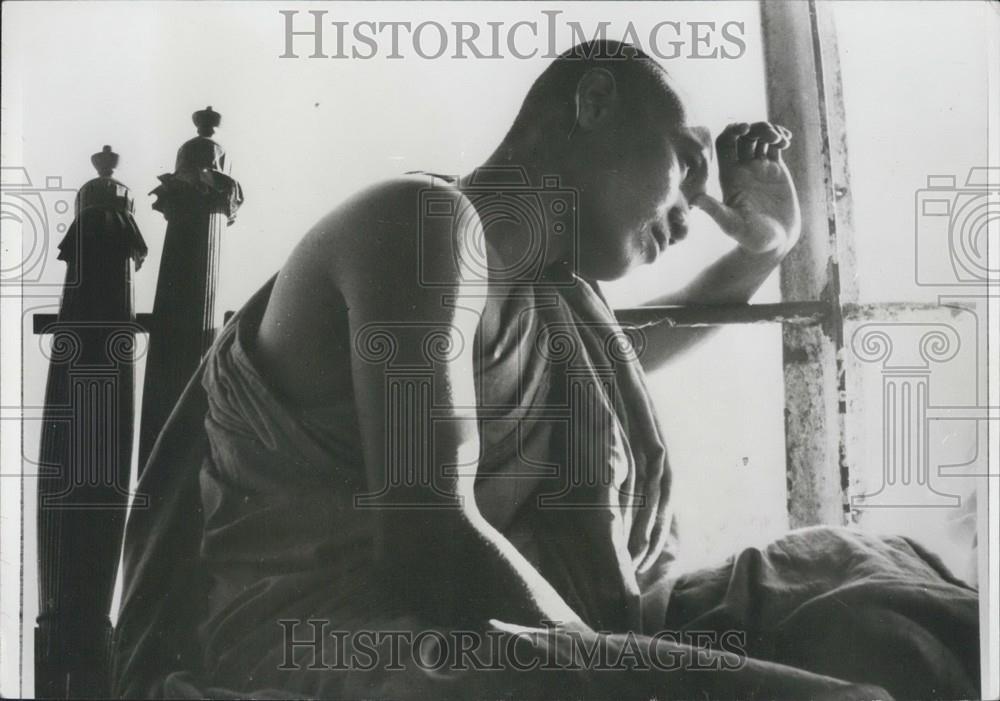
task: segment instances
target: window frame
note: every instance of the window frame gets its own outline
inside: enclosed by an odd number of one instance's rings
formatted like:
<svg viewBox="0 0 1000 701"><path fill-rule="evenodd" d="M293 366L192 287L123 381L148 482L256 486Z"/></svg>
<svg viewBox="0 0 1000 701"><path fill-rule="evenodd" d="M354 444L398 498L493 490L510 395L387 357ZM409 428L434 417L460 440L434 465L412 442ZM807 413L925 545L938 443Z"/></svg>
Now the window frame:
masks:
<svg viewBox="0 0 1000 701"><path fill-rule="evenodd" d="M680 327L767 323L782 324L787 501L789 526L795 528L816 525L847 525L858 521L851 490L853 457L847 430L848 371L845 348L846 325L854 320L886 320L941 314L945 305L902 302L859 304L855 269L853 214L840 61L831 3L813 1L760 0L768 110L771 121L787 126L796 136L797 148L787 152L786 161L798 188L803 223L800 241L780 265L781 303L628 307L615 310L620 322L626 325L664 322Z"/></svg>

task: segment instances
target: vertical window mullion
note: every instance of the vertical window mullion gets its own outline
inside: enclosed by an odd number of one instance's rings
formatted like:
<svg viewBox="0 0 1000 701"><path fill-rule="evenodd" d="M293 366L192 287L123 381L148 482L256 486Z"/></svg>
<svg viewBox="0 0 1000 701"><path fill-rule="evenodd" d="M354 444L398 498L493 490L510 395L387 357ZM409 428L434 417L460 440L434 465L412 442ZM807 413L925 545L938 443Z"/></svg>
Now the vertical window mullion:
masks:
<svg viewBox="0 0 1000 701"><path fill-rule="evenodd" d="M855 298L854 275L843 268L854 265L849 238L850 207L838 57L832 20L821 3L762 0L761 9L769 117L794 133L793 147L786 152L786 160L799 192L803 226L801 240L781 265L781 293L784 302L823 301L830 309L823 326L783 325L783 358L785 389L785 428L789 523L793 527L822 524L839 525L848 521L850 477L846 450L842 300ZM850 282L849 290L840 288L844 273Z"/></svg>

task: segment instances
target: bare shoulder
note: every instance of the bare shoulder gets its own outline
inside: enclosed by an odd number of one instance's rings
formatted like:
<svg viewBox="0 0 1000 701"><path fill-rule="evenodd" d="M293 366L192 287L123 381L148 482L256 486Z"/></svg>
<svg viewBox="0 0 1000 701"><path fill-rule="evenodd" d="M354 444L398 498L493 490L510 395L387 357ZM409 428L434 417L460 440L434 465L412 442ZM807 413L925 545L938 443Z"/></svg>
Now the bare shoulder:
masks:
<svg viewBox="0 0 1000 701"><path fill-rule="evenodd" d="M426 175L397 178L379 183L362 190L332 211L311 230L300 245L309 259L326 261L333 284L347 297L359 292L369 297L395 293L420 294L428 288L461 287L470 269L466 259L475 249L474 238L481 236L481 227L474 208L459 189L440 180L431 181Z"/></svg>
<svg viewBox="0 0 1000 701"><path fill-rule="evenodd" d="M307 239L316 239L319 245L334 246L342 253L349 252L363 256L374 254L381 256L388 254L392 259L407 259L400 247L420 243L424 234L434 234L435 238L424 243L444 243L437 240L442 232L458 233L458 227L452 226L456 221L454 214L474 212L465 196L454 186L436 180L433 185L426 176L407 176L377 183L357 193L329 213L307 234Z"/></svg>
<svg viewBox="0 0 1000 701"><path fill-rule="evenodd" d="M446 296L461 296L462 288L458 251L469 247L457 243L462 234L450 216L421 217L421 206L436 211L460 212L470 204L456 187L431 186L427 177L395 179L368 187L334 208L303 237L281 269L258 332L257 347L259 359L278 386L300 403L315 403L344 391L351 381L344 363L331 363L331 359L349 354L348 329L374 321L423 320L461 325L475 324L475 318L455 317L455 307L444 303ZM474 311L475 299L461 305Z"/></svg>
<svg viewBox="0 0 1000 701"><path fill-rule="evenodd" d="M282 268L275 290L279 298L288 293L322 302L333 293L350 307L373 300L425 293L430 288L451 288L452 293L462 286L463 258L475 248L473 238L482 234L475 208L455 186L423 176L392 179L369 186L339 204L311 228L296 246Z"/></svg>

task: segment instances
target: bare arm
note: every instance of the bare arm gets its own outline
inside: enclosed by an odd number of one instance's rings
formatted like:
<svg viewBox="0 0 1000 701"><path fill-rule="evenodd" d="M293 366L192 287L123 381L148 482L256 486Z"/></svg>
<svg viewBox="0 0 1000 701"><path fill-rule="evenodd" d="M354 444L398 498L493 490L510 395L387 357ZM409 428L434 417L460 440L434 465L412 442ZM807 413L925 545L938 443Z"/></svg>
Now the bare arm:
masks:
<svg viewBox="0 0 1000 701"><path fill-rule="evenodd" d="M737 124L728 126L716 140L720 177L724 201L720 202L703 190L707 176L707 158L688 174L689 202L709 214L737 244L717 260L681 290L655 299L647 304L661 305L747 303L798 240L800 225L800 213L794 184L780 153L789 145L791 134L782 128L761 122L753 125ZM659 367L711 335L717 329L713 327L672 328L666 322L645 329L648 345L641 361L648 371Z"/></svg>
<svg viewBox="0 0 1000 701"><path fill-rule="evenodd" d="M364 233L348 236L333 257L332 274L348 305L352 344L352 374L370 492L378 495L369 501L379 527L379 557L409 605L441 624L484 625L489 618L519 621L561 620L571 625L580 620L529 562L478 513L473 490L479 448L473 368L473 342L483 304L464 281L457 251L470 250L454 237L477 234L473 231L453 232L449 223L420 225L416 218L419 184L405 181L383 186L363 197L346 224ZM454 196L456 208L471 206L459 191L443 190L442 196Z"/></svg>

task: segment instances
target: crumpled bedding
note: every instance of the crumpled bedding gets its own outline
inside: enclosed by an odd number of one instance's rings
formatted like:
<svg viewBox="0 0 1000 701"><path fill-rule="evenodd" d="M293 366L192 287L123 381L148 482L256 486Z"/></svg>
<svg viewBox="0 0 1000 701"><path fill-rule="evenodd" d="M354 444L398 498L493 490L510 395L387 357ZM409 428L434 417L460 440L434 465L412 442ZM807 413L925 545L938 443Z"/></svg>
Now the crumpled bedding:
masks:
<svg viewBox="0 0 1000 701"><path fill-rule="evenodd" d="M979 609L977 592L951 574L936 556L907 538L878 536L842 528L815 527L794 531L764 548L748 548L723 565L682 575L673 588L665 622L666 629L709 631L741 631L747 655L853 682L879 685L898 699L979 698Z"/></svg>
<svg viewBox="0 0 1000 701"><path fill-rule="evenodd" d="M323 619L339 630L425 630L418 612L399 609L391 588L400 584L370 560L372 525L350 500L365 487L350 401L304 412L290 407L258 371L248 346L273 284L273 277L228 324L192 379L157 442L138 488L149 504L130 516L124 552L124 595L113 647L113 688L119 696L195 698L286 697L387 698L599 698L811 698L856 684L877 684L898 698L974 698L978 692L978 597L932 556L910 541L824 528L796 531L764 549L750 549L716 568L686 574L655 590L671 590L662 626L652 623L626 547L635 481L655 463L668 470L662 438L640 371L602 299L591 286L558 280L512 299L503 312L503 327L517 329L485 347L477 340L479 402L495 409L481 430L486 460L476 491L483 510L595 630L608 631L614 645L627 630L650 635L670 629L709 646L736 641L747 660L738 671L552 672L429 672L413 665L402 671L287 668L281 620ZM570 455L567 469L607 475L620 487L621 503L595 528L588 509L544 509L535 498L545 486L539 466L551 455ZM563 419L532 418L532 408L570 405L582 386L591 398L587 412L569 414L585 422L584 438L606 437L580 450ZM515 362L523 382L504 382ZM671 552L664 553L658 573L666 578Z"/></svg>

